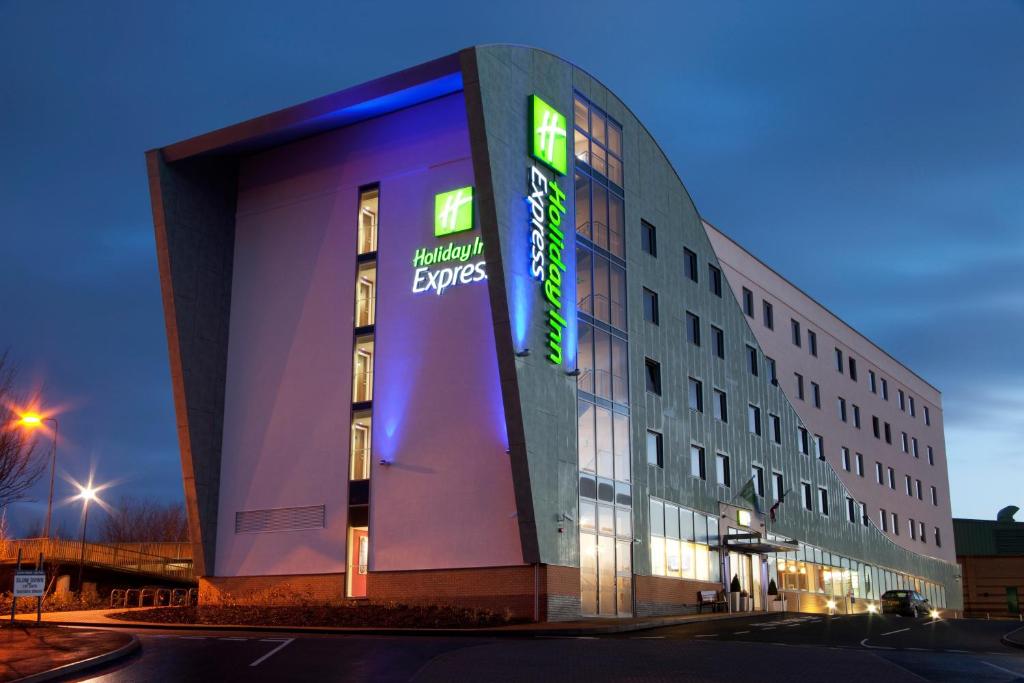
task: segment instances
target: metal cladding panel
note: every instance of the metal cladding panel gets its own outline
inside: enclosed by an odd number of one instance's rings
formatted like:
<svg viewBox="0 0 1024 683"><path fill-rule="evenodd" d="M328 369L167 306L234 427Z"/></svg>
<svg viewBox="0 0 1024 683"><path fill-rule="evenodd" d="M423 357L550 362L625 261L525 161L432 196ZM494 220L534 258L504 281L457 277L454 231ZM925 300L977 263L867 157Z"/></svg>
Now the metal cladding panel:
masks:
<svg viewBox="0 0 1024 683"><path fill-rule="evenodd" d="M523 430L521 448L525 460L516 478L525 548L529 544L524 513L532 514L539 561L557 564L578 564L577 530L572 522L559 534L560 518L577 515L575 382L533 350L543 347L544 319L536 312L540 295L528 280L525 298L519 298L524 276L521 264L528 247L525 236L528 157L526 146L527 101L534 92L563 112L571 112L574 88L614 118L623 126L630 382L633 468L634 572L650 575L648 501L651 495L717 516L722 502L730 502L749 478L753 463L781 471L798 494L788 496L771 531L877 566L928 578L944 584L951 608L960 604L956 565L901 549L873 527L846 522L844 505L847 492L829 463L800 453L796 441L800 418L781 390L769 382L757 341L724 278L721 298L709 292L706 264L719 265L696 208L673 167L645 128L621 101L588 74L549 54L528 48L489 46L475 49L471 62L477 73L465 76L473 134L473 89L478 87L481 120L485 150L474 150L478 178L485 167L493 197L493 225L484 216L484 228L497 235L504 274L491 288L502 287L509 317L498 344L506 402L517 401ZM781 417L782 446L747 431L747 405L759 405L764 423L772 413ZM798 492L801 479L828 490L832 515L803 511ZM647 428L664 432L665 467L648 466L644 449ZM709 482L689 476L689 444L703 444L709 460ZM655 326L643 320L642 287L660 292L662 324ZM643 373L645 356L662 363L662 396L646 393ZM658 258L653 258L641 251L639 226L642 218L658 227ZM719 488L713 477L715 452L731 456L732 489ZM704 381L706 412L690 411L686 385L690 376ZM706 340L700 348L686 342L684 323L687 310L699 316ZM712 387L727 392L731 414L728 424L711 418ZM714 358L708 342L711 323L725 331L726 359ZM699 283L684 278L683 246L698 254ZM759 376L752 376L745 365L745 346L758 348ZM523 346L532 349L528 357L514 357Z"/></svg>
<svg viewBox="0 0 1024 683"><path fill-rule="evenodd" d="M531 95L537 94L554 107L572 117L572 66L548 54L522 48L495 46L464 52L464 77L477 182L486 196L481 201L481 222L487 247L492 302L507 419L521 537L526 561L568 566L578 565L578 542L573 526L577 505L576 408L575 379L566 372L575 368L570 359L557 366L546 358L548 328L542 286L530 276L529 207L527 199L532 161L528 148L528 120ZM566 224L572 213L571 175L560 177L567 195Z"/></svg>

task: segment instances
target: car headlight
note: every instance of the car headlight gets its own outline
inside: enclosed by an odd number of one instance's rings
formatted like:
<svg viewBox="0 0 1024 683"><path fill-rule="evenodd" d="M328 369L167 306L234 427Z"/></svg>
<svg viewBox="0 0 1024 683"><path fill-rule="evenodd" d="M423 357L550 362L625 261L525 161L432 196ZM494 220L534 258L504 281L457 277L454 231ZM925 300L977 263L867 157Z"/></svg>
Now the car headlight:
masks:
<svg viewBox="0 0 1024 683"><path fill-rule="evenodd" d="M940 613L937 609L933 609L930 611L930 615L932 619L939 619L940 617Z"/></svg>
<svg viewBox="0 0 1024 683"><path fill-rule="evenodd" d="M873 614L878 612L878 607L874 604L870 604L866 607L868 612Z"/></svg>

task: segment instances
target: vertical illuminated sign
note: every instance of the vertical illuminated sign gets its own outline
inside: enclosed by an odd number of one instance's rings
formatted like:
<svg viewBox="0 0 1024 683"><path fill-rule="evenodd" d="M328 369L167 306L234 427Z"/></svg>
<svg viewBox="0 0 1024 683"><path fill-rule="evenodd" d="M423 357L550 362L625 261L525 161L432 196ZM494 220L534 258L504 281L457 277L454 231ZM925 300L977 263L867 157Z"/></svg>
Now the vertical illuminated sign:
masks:
<svg viewBox="0 0 1024 683"><path fill-rule="evenodd" d="M557 177L566 174L568 161L567 146L567 118L536 95L531 97L530 128L531 155L542 164L533 163L530 168L527 198L530 208L530 275L542 284L547 307L546 316L548 359L551 363L560 365L563 361L563 332L567 326L563 311L563 279L567 270L562 256L566 246L562 223L566 210L565 203L566 195ZM554 176L544 166L554 171Z"/></svg>

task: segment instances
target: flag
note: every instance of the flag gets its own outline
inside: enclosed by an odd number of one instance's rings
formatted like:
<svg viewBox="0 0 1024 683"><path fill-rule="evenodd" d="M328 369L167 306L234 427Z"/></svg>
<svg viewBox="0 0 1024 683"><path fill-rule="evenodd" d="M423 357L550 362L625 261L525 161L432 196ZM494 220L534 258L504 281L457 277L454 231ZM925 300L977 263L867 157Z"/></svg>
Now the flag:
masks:
<svg viewBox="0 0 1024 683"><path fill-rule="evenodd" d="M779 499L770 507L769 512L770 520L774 523L776 520L776 514L779 507L784 501L785 497L789 492L788 490L780 494Z"/></svg>
<svg viewBox="0 0 1024 683"><path fill-rule="evenodd" d="M760 514L758 507L758 497L755 486L755 476L750 479L739 492L738 497L746 501Z"/></svg>

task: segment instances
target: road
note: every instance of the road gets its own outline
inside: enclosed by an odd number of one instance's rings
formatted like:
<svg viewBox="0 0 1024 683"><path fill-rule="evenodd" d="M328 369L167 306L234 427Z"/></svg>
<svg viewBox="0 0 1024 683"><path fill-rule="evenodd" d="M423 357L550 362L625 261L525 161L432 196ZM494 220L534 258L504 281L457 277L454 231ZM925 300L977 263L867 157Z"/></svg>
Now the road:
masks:
<svg viewBox="0 0 1024 683"><path fill-rule="evenodd" d="M749 678L759 683L805 681L851 682L916 681L995 683L1024 680L1024 651L1001 645L1000 636L1020 625L1010 622L923 620L879 616L761 616L753 618L700 623L598 638L551 637L507 638L274 634L136 630L143 646L139 654L110 668L69 680L114 683L133 681L410 681L425 683L440 681L600 681L630 679L636 681L734 681Z"/></svg>

